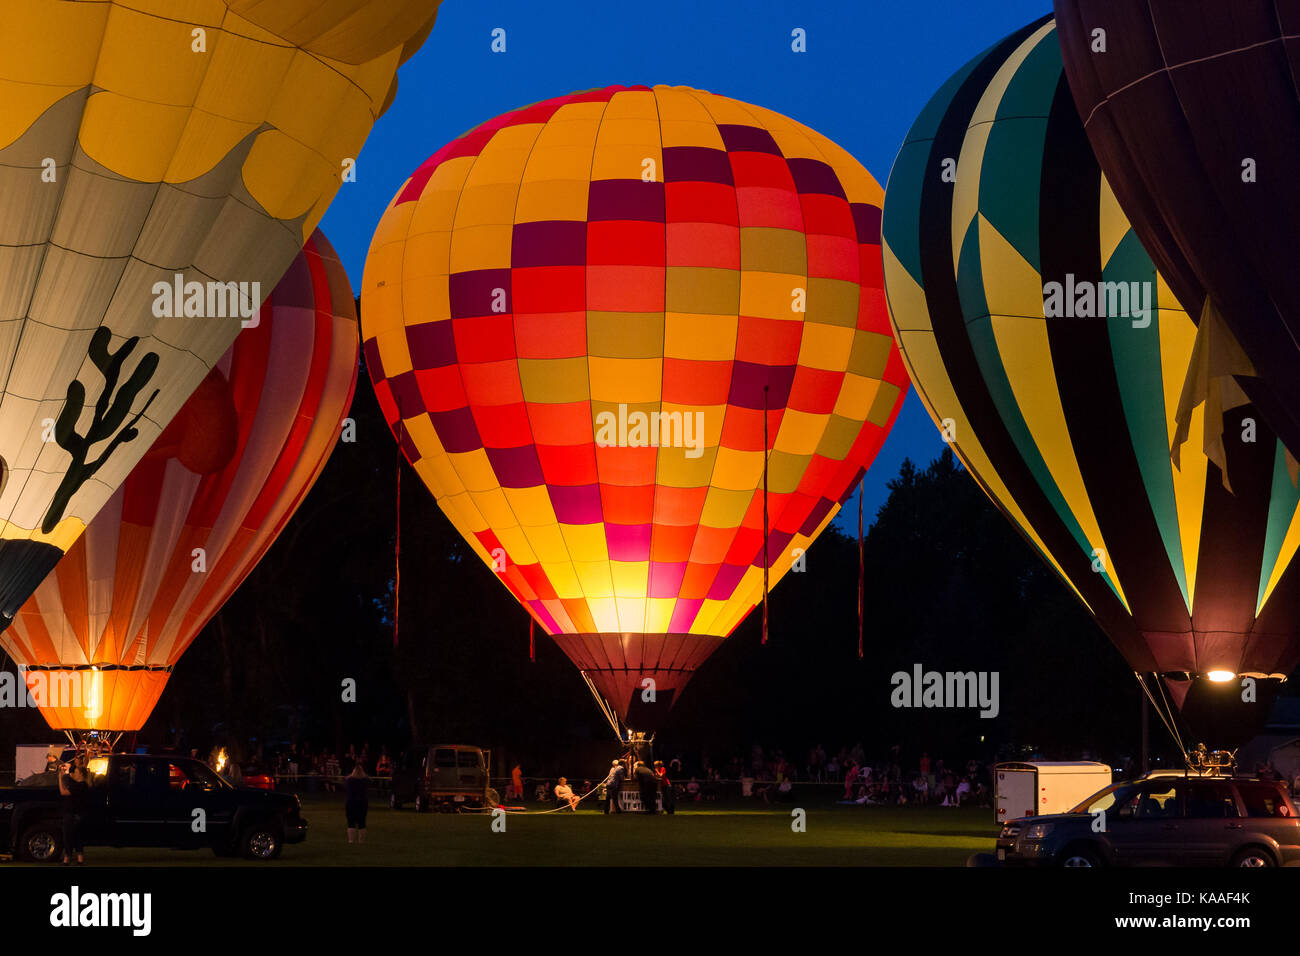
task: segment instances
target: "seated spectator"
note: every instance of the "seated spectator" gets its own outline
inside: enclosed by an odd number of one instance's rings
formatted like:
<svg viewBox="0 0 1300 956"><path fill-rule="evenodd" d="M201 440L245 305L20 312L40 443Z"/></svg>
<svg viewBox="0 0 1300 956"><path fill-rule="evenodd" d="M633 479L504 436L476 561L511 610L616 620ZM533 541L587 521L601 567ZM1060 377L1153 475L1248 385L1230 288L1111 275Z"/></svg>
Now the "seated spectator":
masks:
<svg viewBox="0 0 1300 956"><path fill-rule="evenodd" d="M562 803L567 802L570 810L575 812L580 800L569 785L568 786L566 777L560 776L554 790L557 802Z"/></svg>
<svg viewBox="0 0 1300 956"><path fill-rule="evenodd" d="M926 777L919 774L914 778L913 785L913 789L917 804L922 806L927 805L929 785Z"/></svg>
<svg viewBox="0 0 1300 956"><path fill-rule="evenodd" d="M699 782L695 777L691 777L686 786L686 793L689 800L698 801L701 799L701 787Z"/></svg>

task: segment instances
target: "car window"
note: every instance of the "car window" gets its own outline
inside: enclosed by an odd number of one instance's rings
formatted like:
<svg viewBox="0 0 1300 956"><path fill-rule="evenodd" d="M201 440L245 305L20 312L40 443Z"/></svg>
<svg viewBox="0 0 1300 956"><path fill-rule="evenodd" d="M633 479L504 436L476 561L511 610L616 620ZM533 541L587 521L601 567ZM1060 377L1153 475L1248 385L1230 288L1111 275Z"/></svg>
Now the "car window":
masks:
<svg viewBox="0 0 1300 956"><path fill-rule="evenodd" d="M172 765L174 769L178 769L192 784L204 789L218 789L232 786L217 774L209 766L197 761L192 761L177 765Z"/></svg>
<svg viewBox="0 0 1300 956"><path fill-rule="evenodd" d="M440 749L434 751L434 766L439 768L456 767L456 751L449 749Z"/></svg>
<svg viewBox="0 0 1300 956"><path fill-rule="evenodd" d="M136 784L136 763L132 761L121 761L116 763L111 773L111 782L114 786L130 788Z"/></svg>
<svg viewBox="0 0 1300 956"><path fill-rule="evenodd" d="M1249 817L1288 817L1292 815L1292 809L1278 786L1268 783L1243 783L1237 785Z"/></svg>
<svg viewBox="0 0 1300 956"><path fill-rule="evenodd" d="M1239 816L1236 800L1231 787L1225 783L1212 784L1195 782L1190 782L1185 785L1185 815L1189 818L1229 818Z"/></svg>
<svg viewBox="0 0 1300 956"><path fill-rule="evenodd" d="M1115 818L1131 820L1137 817L1146 791L1140 784L1131 784L1125 786L1117 787L1112 794L1113 802L1110 806L1104 805L1104 799L1095 801L1088 811L1094 813L1100 810L1110 810L1113 805Z"/></svg>
<svg viewBox="0 0 1300 956"><path fill-rule="evenodd" d="M1092 795L1070 811L1072 813L1095 813L1104 811L1108 812L1118 804L1122 807L1138 789L1133 783L1126 784L1113 784Z"/></svg>
<svg viewBox="0 0 1300 956"><path fill-rule="evenodd" d="M1137 800L1136 815L1138 820L1166 819L1175 818L1181 815L1176 785L1172 782L1160 781L1148 784L1142 788Z"/></svg>
<svg viewBox="0 0 1300 956"><path fill-rule="evenodd" d="M458 763L460 768L469 768L478 769L480 766L480 756L477 752L469 751L461 751L458 755Z"/></svg>
<svg viewBox="0 0 1300 956"><path fill-rule="evenodd" d="M149 790L166 790L170 785L169 764L163 762L147 761L124 761L119 764L117 781L119 785Z"/></svg>

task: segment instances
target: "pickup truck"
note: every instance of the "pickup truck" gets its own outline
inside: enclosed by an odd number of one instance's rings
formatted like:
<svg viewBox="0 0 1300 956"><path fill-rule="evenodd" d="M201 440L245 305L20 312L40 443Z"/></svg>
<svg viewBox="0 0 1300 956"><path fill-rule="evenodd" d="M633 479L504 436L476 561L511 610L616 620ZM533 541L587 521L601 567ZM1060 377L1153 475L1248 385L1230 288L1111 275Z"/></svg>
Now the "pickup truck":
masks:
<svg viewBox="0 0 1300 956"><path fill-rule="evenodd" d="M297 796L234 787L199 760L176 756L109 754L89 759L89 787L81 824L86 846L194 848L209 847L217 856L243 856L261 861L278 857L283 845L305 841L307 824ZM0 851L31 862L55 862L63 857L62 806L56 773L45 773L23 780L18 786L0 789Z"/></svg>

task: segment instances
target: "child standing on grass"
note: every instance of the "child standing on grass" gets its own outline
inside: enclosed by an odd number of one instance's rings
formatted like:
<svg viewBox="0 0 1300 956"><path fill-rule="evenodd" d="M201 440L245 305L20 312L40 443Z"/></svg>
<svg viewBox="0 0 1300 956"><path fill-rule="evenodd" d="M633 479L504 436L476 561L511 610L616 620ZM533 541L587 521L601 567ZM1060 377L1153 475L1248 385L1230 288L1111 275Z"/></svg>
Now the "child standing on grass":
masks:
<svg viewBox="0 0 1300 956"><path fill-rule="evenodd" d="M345 813L347 821L347 843L364 843L366 834L366 819L368 808L368 791L369 779L362 763L358 761L344 781L345 795Z"/></svg>

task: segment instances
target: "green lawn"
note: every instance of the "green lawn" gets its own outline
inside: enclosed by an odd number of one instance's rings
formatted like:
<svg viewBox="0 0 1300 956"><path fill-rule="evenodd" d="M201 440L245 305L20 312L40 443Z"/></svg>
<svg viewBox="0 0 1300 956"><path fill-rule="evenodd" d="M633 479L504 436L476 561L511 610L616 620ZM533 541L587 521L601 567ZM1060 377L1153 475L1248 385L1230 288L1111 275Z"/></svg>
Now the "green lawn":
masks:
<svg viewBox="0 0 1300 956"><path fill-rule="evenodd" d="M663 865L962 866L972 852L991 851L996 829L990 809L856 807L809 803L804 833L791 832L791 807L778 809L759 803L682 805L674 816L605 815L593 810L544 814L508 814L505 833L493 832L488 814L423 814L372 804L366 845L347 845L341 801L323 795L304 798L304 812L310 827L307 842L286 848L278 865L327 866L366 865L393 866ZM216 858L208 851L90 848L87 862L111 865L264 865Z"/></svg>

